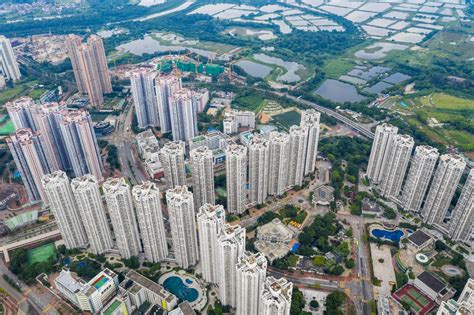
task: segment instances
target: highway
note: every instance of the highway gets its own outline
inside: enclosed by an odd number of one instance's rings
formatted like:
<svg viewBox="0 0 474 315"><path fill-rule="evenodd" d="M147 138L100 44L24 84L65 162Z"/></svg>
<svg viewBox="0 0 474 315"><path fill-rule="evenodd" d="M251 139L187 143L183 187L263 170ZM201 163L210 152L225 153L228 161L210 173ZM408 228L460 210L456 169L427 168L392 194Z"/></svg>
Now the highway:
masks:
<svg viewBox="0 0 474 315"><path fill-rule="evenodd" d="M297 97L292 96L287 93L279 92L271 90L260 90L262 91L269 92L276 95L281 97L285 97L295 102L311 107L320 112L327 114L327 115L336 119L358 132L370 140L374 138L374 133L368 128L360 124L355 122L331 109L321 106L313 102Z"/></svg>

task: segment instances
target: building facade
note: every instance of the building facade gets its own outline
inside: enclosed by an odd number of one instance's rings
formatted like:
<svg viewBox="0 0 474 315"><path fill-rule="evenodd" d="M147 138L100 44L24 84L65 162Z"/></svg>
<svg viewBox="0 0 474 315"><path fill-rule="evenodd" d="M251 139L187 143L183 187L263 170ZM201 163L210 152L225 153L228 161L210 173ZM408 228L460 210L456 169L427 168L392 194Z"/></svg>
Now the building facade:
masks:
<svg viewBox="0 0 474 315"><path fill-rule="evenodd" d="M173 242L173 246L176 262L180 267L186 269L196 264L199 258L199 253L197 240L195 214L193 198L193 194L189 192L186 186L177 186L174 188L167 190L166 195L171 232Z"/></svg>
<svg viewBox="0 0 474 315"><path fill-rule="evenodd" d="M437 162L439 154L437 149L429 146L416 146L414 154L402 194L402 205L405 211L419 212L427 190Z"/></svg>
<svg viewBox="0 0 474 315"><path fill-rule="evenodd" d="M270 276L266 278L264 282L263 287L261 294L260 299L259 315L289 315L290 313L293 284L285 279L284 278L276 279Z"/></svg>
<svg viewBox="0 0 474 315"><path fill-rule="evenodd" d="M191 163L193 186L194 201L195 209L197 210L205 204L215 204L214 178L213 157L212 151L206 147L203 146L191 151L190 155L191 159Z"/></svg>
<svg viewBox="0 0 474 315"><path fill-rule="evenodd" d="M217 240L221 230L225 223L225 212L222 205L217 205L205 204L199 208L199 212L197 215L197 222L199 237L200 262L201 266L203 279L207 282L217 284L219 277L218 271Z"/></svg>
<svg viewBox="0 0 474 315"><path fill-rule="evenodd" d="M184 154L185 152L184 143L180 141L167 142L160 151L159 155L159 159L162 165L168 189L169 188L173 188L177 186L181 186L186 184L186 178L184 160Z"/></svg>
<svg viewBox="0 0 474 315"><path fill-rule="evenodd" d="M268 194L280 196L284 194L288 187L288 177L290 149L290 138L288 134L281 132L271 132L269 136L270 148L269 171L268 190Z"/></svg>
<svg viewBox="0 0 474 315"><path fill-rule="evenodd" d="M471 169L464 185L462 192L454 209L452 212L452 216L449 227L449 234L452 239L456 241L460 241L470 246L474 245L474 169Z"/></svg>
<svg viewBox="0 0 474 315"><path fill-rule="evenodd" d="M109 178L104 182L102 186L105 197L106 204L109 211L118 249L122 258L128 259L132 256L138 256L142 249L131 193L130 188L124 177L119 178Z"/></svg>
<svg viewBox="0 0 474 315"><path fill-rule="evenodd" d="M105 210L99 188L99 184L96 178L92 175L88 174L83 176L72 179L71 184L72 189L76 202L89 242L89 250L96 255L102 254L112 249L113 247L113 241L112 234L107 219Z"/></svg>
<svg viewBox="0 0 474 315"><path fill-rule="evenodd" d="M236 271L237 275L236 279L237 285L236 305L237 315L258 314L261 291L266 277L267 265L267 261L264 255L260 253L253 253L245 251L238 259L236 267Z"/></svg>
<svg viewBox="0 0 474 315"><path fill-rule="evenodd" d="M55 218L66 247L69 249L74 248L83 248L88 246L88 239L72 189L67 176L63 171L56 171L52 173L43 176L42 181L45 192L49 202L50 208Z"/></svg>
<svg viewBox="0 0 474 315"><path fill-rule="evenodd" d="M256 205L265 203L268 194L270 157L270 142L262 136L255 136L250 141L248 145L249 159L249 204Z"/></svg>
<svg viewBox="0 0 474 315"><path fill-rule="evenodd" d="M148 261L155 262L163 261L168 255L168 250L165 232L166 232L161 207L160 192L156 184L150 182L146 182L141 185L134 186L132 190L132 194L136 212L140 234L143 244L143 250Z"/></svg>
<svg viewBox="0 0 474 315"><path fill-rule="evenodd" d="M43 136L38 132L34 133L29 129L17 129L15 133L10 136L6 141L26 189L30 202L33 202L41 200L43 203L48 204L48 199L43 187L42 180L43 176L50 173L55 170L52 164L50 155L46 148Z"/></svg>
<svg viewBox="0 0 474 315"><path fill-rule="evenodd" d="M243 146L231 144L226 149L226 173L227 195L227 211L238 214L243 213L246 209L246 202L247 166L247 148Z"/></svg>
<svg viewBox="0 0 474 315"><path fill-rule="evenodd" d="M94 107L101 106L104 102L103 95L112 92L112 86L102 39L98 36L92 35L88 38L87 43L82 43L82 37L71 34L66 39L66 45L73 69L77 86L80 94L87 94L89 99L90 104Z"/></svg>
<svg viewBox="0 0 474 315"><path fill-rule="evenodd" d="M391 147L393 140L393 136L398 133L398 128L388 124L384 124L378 125L376 128L375 136L373 141L370 155L367 170L367 176L372 182L376 184L380 183L383 177L385 171L384 169L390 146Z"/></svg>
<svg viewBox="0 0 474 315"><path fill-rule="evenodd" d="M94 175L99 181L103 181L103 164L96 138L93 128L90 114L86 111L82 110L72 110L63 113L60 122L60 128L61 132L72 169L76 177L82 176L88 174Z"/></svg>
<svg viewBox="0 0 474 315"><path fill-rule="evenodd" d="M444 154L439 158L439 162L437 167L421 213L425 223L430 224L442 224L460 180L466 164L462 157L454 154Z"/></svg>
<svg viewBox="0 0 474 315"><path fill-rule="evenodd" d="M182 89L182 83L180 78L176 76L169 74L171 75L162 75L158 76L155 80L155 89L156 93L161 132L166 133L172 131L170 106L169 102L169 98L173 95L175 91Z"/></svg>
<svg viewBox="0 0 474 315"><path fill-rule="evenodd" d="M229 305L233 307L236 307L237 289L237 277L236 266L238 258L245 250L245 237L246 233L244 228L239 225L232 225L225 224L222 228L218 237L217 242L218 277L219 297L223 305Z"/></svg>
<svg viewBox="0 0 474 315"><path fill-rule="evenodd" d="M307 141L306 140L307 134L306 127L303 127L294 125L290 127L290 158L288 174L288 186L292 187L297 186L302 186L303 184L305 165Z"/></svg>
<svg viewBox="0 0 474 315"><path fill-rule="evenodd" d="M173 140L178 141L178 140L187 142L198 134L197 125L197 110L195 101L190 90L186 89L181 89L172 93L169 99L171 129Z"/></svg>
<svg viewBox="0 0 474 315"><path fill-rule="evenodd" d="M0 35L0 76L6 77L6 80L18 81L21 77L21 75L17 61L9 39L4 36Z"/></svg>
<svg viewBox="0 0 474 315"><path fill-rule="evenodd" d="M304 174L307 175L314 172L316 167L317 152L318 148L320 128L320 116L321 114L313 109L309 109L302 112L300 126L305 128L307 133L306 146L305 167Z"/></svg>
<svg viewBox="0 0 474 315"><path fill-rule="evenodd" d="M385 175L382 180L381 185L381 189L382 195L388 198L398 199L409 163L414 144L414 141L412 137L407 135L398 135L393 136L393 142L387 153L386 164L385 169L386 167Z"/></svg>
<svg viewBox="0 0 474 315"><path fill-rule="evenodd" d="M131 83L131 89L134 102L135 111L137 118L139 128L155 127L159 126L158 103L155 87L155 80L158 75L158 71L148 68L140 68L132 71L129 75Z"/></svg>

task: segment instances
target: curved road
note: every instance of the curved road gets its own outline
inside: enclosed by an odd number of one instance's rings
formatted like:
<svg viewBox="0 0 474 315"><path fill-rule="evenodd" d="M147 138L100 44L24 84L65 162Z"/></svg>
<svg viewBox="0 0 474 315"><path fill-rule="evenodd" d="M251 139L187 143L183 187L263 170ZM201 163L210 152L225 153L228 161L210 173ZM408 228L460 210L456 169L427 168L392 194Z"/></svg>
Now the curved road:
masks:
<svg viewBox="0 0 474 315"><path fill-rule="evenodd" d="M322 106L310 101L300 98L302 97L297 97L287 94L289 93L278 92L273 90L267 89L263 89L259 88L258 90L271 93L280 97L285 97L293 101L313 108L320 112L325 113L325 114L338 120L361 134L371 140L374 138L374 133L370 129L365 126L355 122L331 109Z"/></svg>

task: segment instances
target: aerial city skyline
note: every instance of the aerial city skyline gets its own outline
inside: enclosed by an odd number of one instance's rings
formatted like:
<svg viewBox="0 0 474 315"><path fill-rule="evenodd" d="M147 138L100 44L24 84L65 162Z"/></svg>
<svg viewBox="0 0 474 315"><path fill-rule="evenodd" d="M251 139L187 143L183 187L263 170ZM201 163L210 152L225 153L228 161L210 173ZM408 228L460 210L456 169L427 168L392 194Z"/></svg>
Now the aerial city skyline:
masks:
<svg viewBox="0 0 474 315"><path fill-rule="evenodd" d="M0 314L131 314L208 315L429 314L443 315L474 314L474 149L472 76L474 4L460 0L293 1L271 0L260 2L228 0L223 2L151 0L99 3L95 1L6 0L0 7Z"/></svg>

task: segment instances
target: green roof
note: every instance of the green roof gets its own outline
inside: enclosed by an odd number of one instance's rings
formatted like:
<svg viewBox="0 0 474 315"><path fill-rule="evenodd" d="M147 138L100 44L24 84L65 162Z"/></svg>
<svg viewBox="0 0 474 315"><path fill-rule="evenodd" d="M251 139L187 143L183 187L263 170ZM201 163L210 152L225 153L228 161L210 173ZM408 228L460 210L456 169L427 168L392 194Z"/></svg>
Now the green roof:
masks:
<svg viewBox="0 0 474 315"><path fill-rule="evenodd" d="M207 138L202 135L199 136L197 136L191 139L192 142L194 143L205 140Z"/></svg>
<svg viewBox="0 0 474 315"><path fill-rule="evenodd" d="M103 312L104 315L110 315L118 308L122 305L122 302L118 300L114 300L112 304L106 309Z"/></svg>
<svg viewBox="0 0 474 315"><path fill-rule="evenodd" d="M11 230L13 230L26 224L29 224L35 222L38 218L38 211L36 210L32 210L34 211L27 212L17 216L11 218L4 221L4 224L8 226Z"/></svg>

